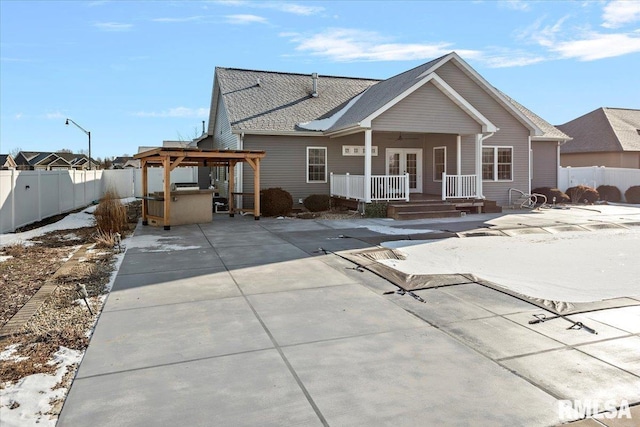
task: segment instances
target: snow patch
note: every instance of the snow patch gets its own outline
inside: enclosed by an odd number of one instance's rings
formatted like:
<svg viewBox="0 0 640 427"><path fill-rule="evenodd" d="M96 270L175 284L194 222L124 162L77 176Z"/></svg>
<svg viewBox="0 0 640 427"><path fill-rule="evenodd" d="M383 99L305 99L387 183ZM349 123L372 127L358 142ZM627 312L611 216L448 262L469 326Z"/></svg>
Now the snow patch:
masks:
<svg viewBox="0 0 640 427"><path fill-rule="evenodd" d="M127 249L135 248L140 249L144 252L165 252L181 250L198 249L202 246L170 244L167 241L174 239L180 239L177 237L166 237L147 235L142 236L134 236L127 241L126 245Z"/></svg>
<svg viewBox="0 0 640 427"><path fill-rule="evenodd" d="M0 417L3 426L9 427L30 425L55 426L57 419L51 419L50 415L45 415L52 409L51 402L63 398L68 391L65 387L53 389L61 382L69 367L80 362L84 352L61 347L47 364L59 366L53 375L47 374L36 374L25 377L14 384L8 385L0 391Z"/></svg>
<svg viewBox="0 0 640 427"><path fill-rule="evenodd" d="M8 260L14 257L9 255L7 256L0 256L0 262L3 262Z"/></svg>
<svg viewBox="0 0 640 427"><path fill-rule="evenodd" d="M4 351L0 352L0 360L17 362L29 359L29 357L17 356L13 354L17 352L18 347L20 347L20 344L13 344L6 347Z"/></svg>
<svg viewBox="0 0 640 427"><path fill-rule="evenodd" d="M402 235L421 234L425 233L436 232L435 230L425 229L396 228L396 227L385 226L377 225L364 225L357 228L366 228L371 231L376 232L381 234L392 235Z"/></svg>

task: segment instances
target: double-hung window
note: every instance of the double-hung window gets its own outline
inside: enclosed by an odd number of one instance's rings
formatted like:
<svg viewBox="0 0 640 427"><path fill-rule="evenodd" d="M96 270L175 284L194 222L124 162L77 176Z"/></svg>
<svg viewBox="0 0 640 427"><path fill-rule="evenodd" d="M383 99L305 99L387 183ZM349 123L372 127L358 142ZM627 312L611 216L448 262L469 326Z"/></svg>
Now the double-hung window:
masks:
<svg viewBox="0 0 640 427"><path fill-rule="evenodd" d="M509 181L513 180L513 147L499 147L483 147L482 152L482 176L484 181Z"/></svg>
<svg viewBox="0 0 640 427"><path fill-rule="evenodd" d="M446 147L434 147L433 152L433 174L434 172L433 180L437 182L438 181L442 181L442 177L443 173L446 173Z"/></svg>
<svg viewBox="0 0 640 427"><path fill-rule="evenodd" d="M327 147L307 147L307 183L327 183Z"/></svg>

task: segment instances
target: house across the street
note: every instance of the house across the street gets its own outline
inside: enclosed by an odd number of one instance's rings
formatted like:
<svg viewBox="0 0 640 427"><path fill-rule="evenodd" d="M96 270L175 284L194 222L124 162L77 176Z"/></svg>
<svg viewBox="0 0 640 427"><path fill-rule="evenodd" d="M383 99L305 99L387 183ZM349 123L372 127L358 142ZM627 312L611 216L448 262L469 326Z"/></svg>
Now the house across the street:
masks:
<svg viewBox="0 0 640 427"><path fill-rule="evenodd" d="M39 152L21 151L15 156L16 169L23 170L55 170L64 169L68 170L77 169L75 170L89 169L89 161L88 156L81 154L77 154L65 152ZM93 166L95 169L96 165L94 160Z"/></svg>
<svg viewBox="0 0 640 427"><path fill-rule="evenodd" d="M514 188L526 193L539 186L556 186L559 161L559 146L571 138L491 85L457 54L453 52L385 80L298 74L216 67L214 79L208 133L196 141L199 148L267 151L261 167L261 188L280 187L291 193L295 203L312 194L325 194L366 203L431 197L448 201L472 200L497 202L498 206L508 204L510 188ZM200 187L209 186L210 181L224 189L225 171L214 168L200 168ZM251 168L237 168L235 193L250 193L254 192Z"/></svg>
<svg viewBox="0 0 640 427"><path fill-rule="evenodd" d="M636 109L612 108L599 108L584 115L557 127L574 139L561 147L561 166L579 167L584 166L603 166L617 168L640 168L640 110Z"/></svg>

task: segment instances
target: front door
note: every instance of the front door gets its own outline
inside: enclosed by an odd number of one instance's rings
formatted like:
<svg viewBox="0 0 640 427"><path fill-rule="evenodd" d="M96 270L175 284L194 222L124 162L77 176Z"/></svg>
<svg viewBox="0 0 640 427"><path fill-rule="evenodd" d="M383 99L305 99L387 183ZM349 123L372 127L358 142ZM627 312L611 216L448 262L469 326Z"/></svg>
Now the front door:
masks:
<svg viewBox="0 0 640 427"><path fill-rule="evenodd" d="M400 175L409 174L409 185L411 193L422 193L422 149L408 148L386 148L386 171L387 175Z"/></svg>

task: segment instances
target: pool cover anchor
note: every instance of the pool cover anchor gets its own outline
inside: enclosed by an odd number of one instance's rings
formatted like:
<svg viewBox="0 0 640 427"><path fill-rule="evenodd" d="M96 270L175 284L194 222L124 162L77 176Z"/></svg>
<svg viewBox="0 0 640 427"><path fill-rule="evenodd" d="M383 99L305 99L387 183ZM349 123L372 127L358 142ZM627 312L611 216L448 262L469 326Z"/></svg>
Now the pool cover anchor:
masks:
<svg viewBox="0 0 640 427"><path fill-rule="evenodd" d="M544 314L534 314L535 319L529 321L528 324L535 324L542 323L546 321L561 318L573 324L566 329L569 330L578 330L583 329L589 333L597 335L599 333L594 329L585 325L579 321L577 323L563 315L556 315L548 317Z"/></svg>
<svg viewBox="0 0 640 427"><path fill-rule="evenodd" d="M416 294L412 291L407 291L401 288L400 289L393 291L388 291L383 293L383 295L388 295L393 294L404 295L406 294L412 297L418 301L423 303L427 303L426 302L423 298Z"/></svg>

